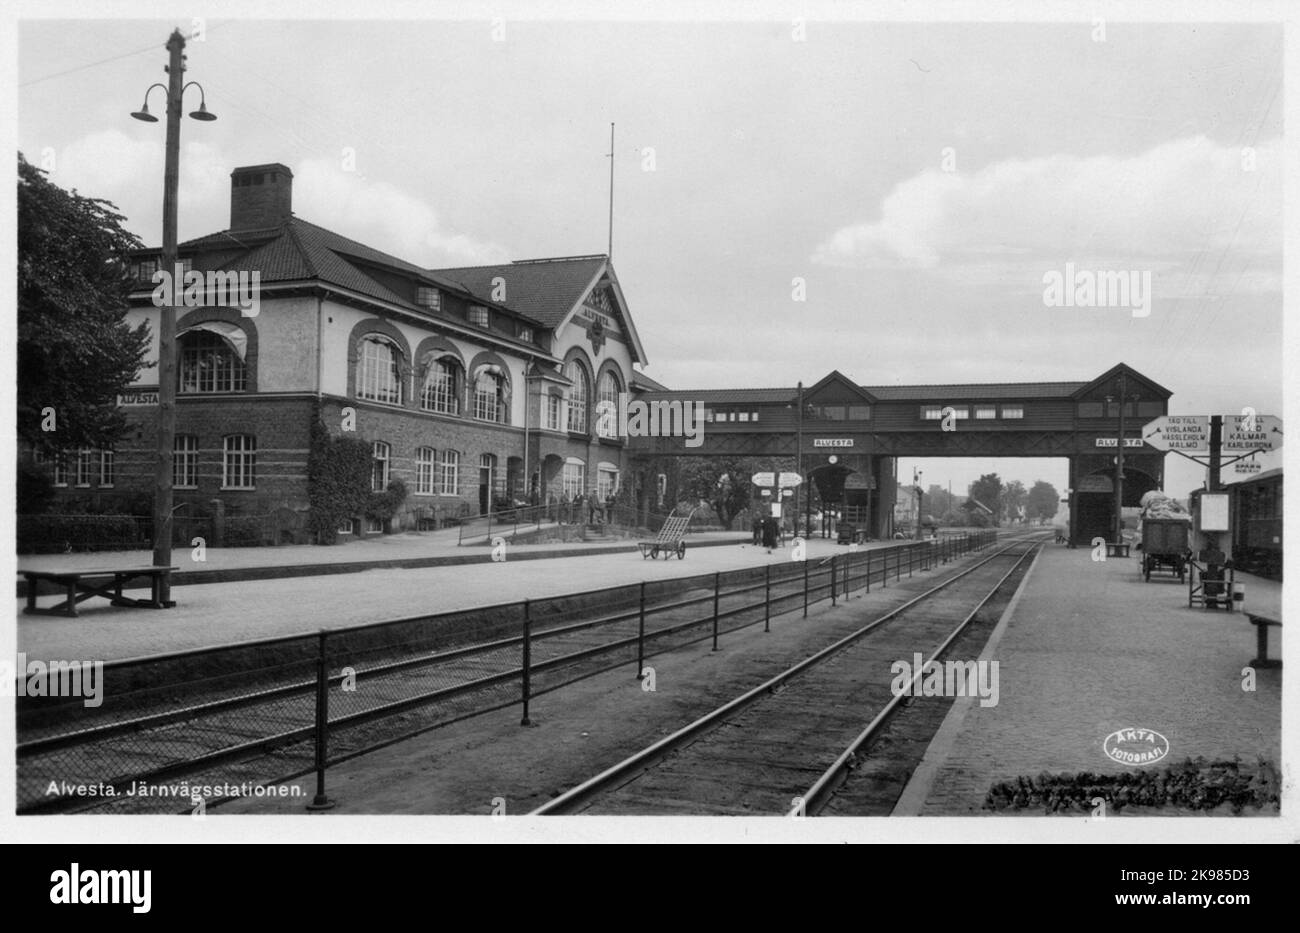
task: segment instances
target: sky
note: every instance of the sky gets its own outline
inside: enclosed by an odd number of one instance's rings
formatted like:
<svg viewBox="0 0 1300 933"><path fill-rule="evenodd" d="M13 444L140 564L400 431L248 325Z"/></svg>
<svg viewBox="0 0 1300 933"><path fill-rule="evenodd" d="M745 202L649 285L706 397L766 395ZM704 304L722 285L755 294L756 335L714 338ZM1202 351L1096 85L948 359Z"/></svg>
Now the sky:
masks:
<svg viewBox="0 0 1300 933"><path fill-rule="evenodd" d="M301 21L208 19L188 47L188 80L199 81L216 123L183 122L179 227L182 240L227 227L231 168L277 160L292 167L297 215L429 268L606 251L611 121L615 123L613 261L648 356L647 374L677 389L811 384L834 368L864 384L1089 380L1122 360L1172 391L1172 414L1282 413L1282 33L1276 25L1105 23L946 23L794 21L788 14L747 22L498 19L489 12L468 20ZM60 185L114 202L143 241L160 243L163 125L130 120L150 82L166 80L164 43L172 27L196 28L188 16L171 21L26 21L18 23L17 147ZM1132 273L1150 284L1149 305L1055 307L1045 299L1046 280L1073 270ZM961 489L983 472L1066 487L1064 461L928 461L924 480ZM1165 462L1173 495L1200 486L1204 470L1172 455Z"/></svg>

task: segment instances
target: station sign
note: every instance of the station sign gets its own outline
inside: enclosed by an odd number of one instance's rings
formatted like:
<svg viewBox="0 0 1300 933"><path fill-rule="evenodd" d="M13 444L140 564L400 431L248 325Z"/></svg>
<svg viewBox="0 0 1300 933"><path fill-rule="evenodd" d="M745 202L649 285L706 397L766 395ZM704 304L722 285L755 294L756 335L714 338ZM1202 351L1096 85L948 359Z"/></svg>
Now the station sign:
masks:
<svg viewBox="0 0 1300 933"><path fill-rule="evenodd" d="M813 443L814 448L852 448L855 444L855 438L814 438Z"/></svg>
<svg viewBox="0 0 1300 933"><path fill-rule="evenodd" d="M1255 450L1274 450L1281 446L1283 438L1281 418L1269 415L1257 415L1252 418L1241 415L1224 417L1222 436L1222 451L1243 452Z"/></svg>
<svg viewBox="0 0 1300 933"><path fill-rule="evenodd" d="M121 407L136 407L155 406L159 405L159 390L138 390L117 394L117 405Z"/></svg>
<svg viewBox="0 0 1300 933"><path fill-rule="evenodd" d="M1095 439L1095 446L1099 448L1118 448L1117 438L1110 437L1108 438L1099 437ZM1124 438L1124 448L1140 448L1144 445L1142 438Z"/></svg>
<svg viewBox="0 0 1300 933"><path fill-rule="evenodd" d="M1179 451L1185 453L1209 452L1210 416L1190 415L1165 415L1157 418L1143 426L1142 439L1146 444L1163 451Z"/></svg>

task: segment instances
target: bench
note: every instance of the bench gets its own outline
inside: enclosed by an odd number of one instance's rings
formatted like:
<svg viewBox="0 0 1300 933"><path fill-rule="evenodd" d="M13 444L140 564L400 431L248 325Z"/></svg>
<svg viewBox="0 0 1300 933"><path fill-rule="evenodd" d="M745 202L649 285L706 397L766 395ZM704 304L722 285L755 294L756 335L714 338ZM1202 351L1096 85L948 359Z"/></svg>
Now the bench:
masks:
<svg viewBox="0 0 1300 933"><path fill-rule="evenodd" d="M1268 654L1268 628L1275 626L1280 628L1282 623L1278 620L1258 614L1247 613L1247 617L1250 623L1256 626L1257 650L1257 657L1250 662L1251 666L1257 668L1282 668L1282 659L1269 659Z"/></svg>
<svg viewBox="0 0 1300 933"><path fill-rule="evenodd" d="M670 515L654 540L637 542L643 558L657 559L662 553L665 560L675 555L679 560L684 558L686 546L683 538L690 520L695 510L684 516Z"/></svg>
<svg viewBox="0 0 1300 933"><path fill-rule="evenodd" d="M171 574L177 567L155 566L108 568L68 571L18 570L26 580L27 594L26 613L56 615L77 616L77 604L96 596L108 599L113 606L137 608L170 608L175 606L175 601L163 597L169 592ZM36 605L38 582L48 581L63 589L66 595L64 601L52 607L41 608ZM150 590L149 599L125 597L122 592L130 581L148 577Z"/></svg>

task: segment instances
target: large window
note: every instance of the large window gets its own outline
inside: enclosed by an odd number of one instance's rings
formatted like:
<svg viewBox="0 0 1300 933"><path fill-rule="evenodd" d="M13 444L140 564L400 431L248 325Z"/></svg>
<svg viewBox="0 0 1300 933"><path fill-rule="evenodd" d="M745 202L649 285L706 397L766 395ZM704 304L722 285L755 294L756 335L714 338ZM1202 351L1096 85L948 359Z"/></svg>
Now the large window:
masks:
<svg viewBox="0 0 1300 933"><path fill-rule="evenodd" d="M390 460L390 445L381 441L374 441L372 447L372 489L377 492L386 490L389 482Z"/></svg>
<svg viewBox="0 0 1300 933"><path fill-rule="evenodd" d="M104 449L100 451L100 463L99 486L104 487L110 487L114 486L115 480L115 452L111 449Z"/></svg>
<svg viewBox="0 0 1300 933"><path fill-rule="evenodd" d="M435 452L433 448L427 447L421 447L416 449L416 494L433 494L435 490L434 476L435 472Z"/></svg>
<svg viewBox="0 0 1300 933"><path fill-rule="evenodd" d="M175 435L173 446L173 486L180 488L193 488L197 486L198 470L198 437L193 435Z"/></svg>
<svg viewBox="0 0 1300 933"><path fill-rule="evenodd" d="M400 353L394 345L384 338L371 335L362 340L359 364L357 370L357 394L359 398L399 405L403 403L400 370Z"/></svg>
<svg viewBox="0 0 1300 933"><path fill-rule="evenodd" d="M619 481L619 471L610 464L601 463L598 467L597 494L602 502L606 501L610 496L617 493Z"/></svg>
<svg viewBox="0 0 1300 933"><path fill-rule="evenodd" d="M59 452L53 456L53 485L62 487L68 485L68 463L67 456L64 452Z"/></svg>
<svg viewBox="0 0 1300 933"><path fill-rule="evenodd" d="M565 376L573 383L569 392L567 428L570 432L588 433L588 410L590 395L590 380L586 370L577 360L570 360L565 367Z"/></svg>
<svg viewBox="0 0 1300 933"><path fill-rule="evenodd" d="M598 384L597 401L597 431L601 437L618 438L618 421L617 417L619 396L621 392L621 385L616 375L608 370L601 374Z"/></svg>
<svg viewBox="0 0 1300 933"><path fill-rule="evenodd" d="M223 453L223 488L236 489L253 489L255 485L255 467L256 445L255 437L251 435L232 435L224 438Z"/></svg>
<svg viewBox="0 0 1300 933"><path fill-rule="evenodd" d="M562 403L562 397L557 394L551 394L546 397L545 408L545 427L550 430L561 431Z"/></svg>
<svg viewBox="0 0 1300 933"><path fill-rule="evenodd" d="M454 415L459 413L459 381L460 367L452 357L445 357L431 361L428 367L421 396L421 407L427 411Z"/></svg>
<svg viewBox="0 0 1300 933"><path fill-rule="evenodd" d="M1021 405L1002 405L1002 419L1023 419L1024 415L1024 407Z"/></svg>
<svg viewBox="0 0 1300 933"><path fill-rule="evenodd" d="M975 405L975 420L991 420L997 418L997 407L994 405Z"/></svg>
<svg viewBox="0 0 1300 933"><path fill-rule="evenodd" d="M438 460L437 493L447 495L455 495L458 491L458 477L459 455L457 451L444 449Z"/></svg>
<svg viewBox="0 0 1300 933"><path fill-rule="evenodd" d="M570 501L585 493L585 462L574 460L569 460L564 465L562 475L562 492Z"/></svg>
<svg viewBox="0 0 1300 933"><path fill-rule="evenodd" d="M479 368L474 383L474 417L479 420L495 422L507 421L505 403L506 383L504 375L499 367L491 365Z"/></svg>
<svg viewBox="0 0 1300 933"><path fill-rule="evenodd" d="M81 487L87 487L91 486L91 480L94 452L90 449L82 449L77 452L75 475L75 485Z"/></svg>
<svg viewBox="0 0 1300 933"><path fill-rule="evenodd" d="M179 339L180 354L179 365L179 390L184 393L202 393L243 392L246 386L246 370L244 362L231 344L217 333L203 329L196 329L183 334Z"/></svg>

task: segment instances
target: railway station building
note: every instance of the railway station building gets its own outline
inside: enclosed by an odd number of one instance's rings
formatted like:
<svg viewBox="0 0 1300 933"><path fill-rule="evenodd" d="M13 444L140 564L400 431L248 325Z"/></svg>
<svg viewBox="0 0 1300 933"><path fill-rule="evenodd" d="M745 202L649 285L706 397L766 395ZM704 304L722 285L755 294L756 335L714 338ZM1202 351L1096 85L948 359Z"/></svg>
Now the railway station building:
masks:
<svg viewBox="0 0 1300 933"><path fill-rule="evenodd" d="M207 276L204 299L178 310L176 433L173 476L176 500L182 510L254 515L282 512L290 529L307 510L307 465L311 427L317 421L333 434L353 432L373 447L375 491L400 477L409 493L394 528L474 515L511 503L540 498L614 493L628 467L626 444L593 415L599 403L629 391L645 356L613 266L604 254L544 259L468 268L432 269L399 259L293 214L291 169L279 163L236 168L231 174L229 228L179 244L182 270ZM97 502L150 495L156 459L158 316L152 281L162 259L157 248L136 254L130 324L148 321L153 340L147 364L120 402L129 415L130 431L114 450L72 452L52 469L60 493L83 495ZM212 274L257 276L257 303L210 302ZM358 534L381 529L346 527L340 530Z"/></svg>
<svg viewBox="0 0 1300 933"><path fill-rule="evenodd" d="M1141 441L1141 425L1167 412L1170 391L1123 364L1083 381L936 385L861 385L835 370L806 387L670 390L639 371L647 359L613 265L605 254L537 259L495 265L432 269L390 255L293 214L293 172L281 163L237 167L231 174L229 226L179 245L181 273L203 275L206 288L177 295L177 397L173 476L178 515L281 515L284 540L301 540L308 506L308 456L312 425L362 438L372 448L375 491L400 478L409 492L401 511L386 528L359 518L339 530L350 535L437 525L515 504L616 494L646 509L669 458L696 456L795 457L823 503L855 513L877 538L889 535L897 494L893 462L899 457L1066 457L1069 461L1072 541L1113 534L1116 457L1123 402L1125 507L1163 482L1163 454ZM114 502L136 513L152 493L158 414L158 248L136 253L130 323L148 322L153 342L146 365L118 402L127 412L130 430L112 451L71 451L50 466L59 495L84 499L97 511ZM685 446L680 437L625 437L597 412L626 393L644 402L701 404L705 419L702 446ZM211 300L214 284L256 276L256 302Z"/></svg>

